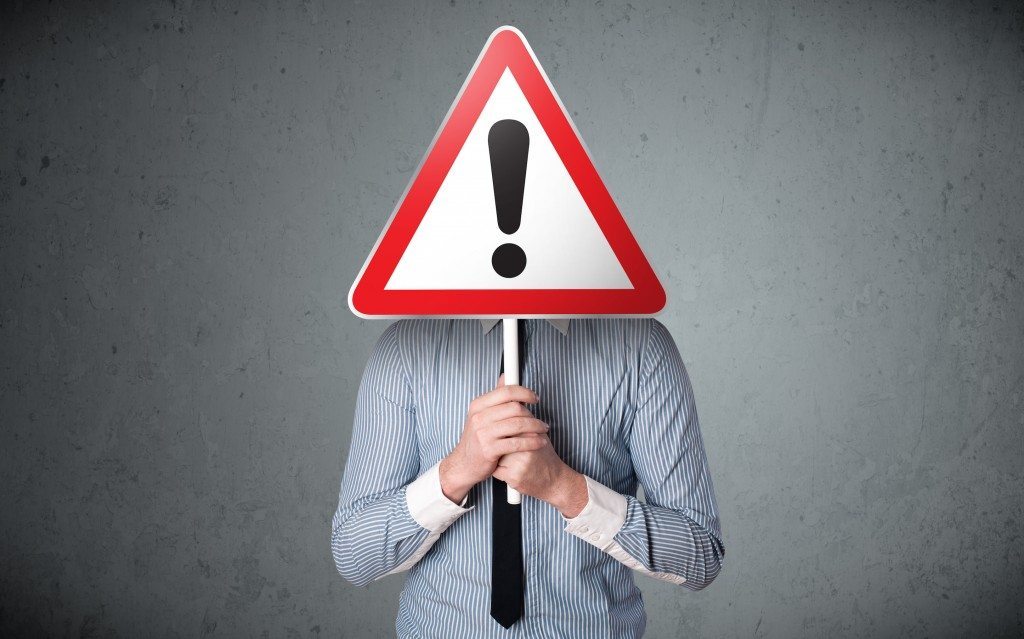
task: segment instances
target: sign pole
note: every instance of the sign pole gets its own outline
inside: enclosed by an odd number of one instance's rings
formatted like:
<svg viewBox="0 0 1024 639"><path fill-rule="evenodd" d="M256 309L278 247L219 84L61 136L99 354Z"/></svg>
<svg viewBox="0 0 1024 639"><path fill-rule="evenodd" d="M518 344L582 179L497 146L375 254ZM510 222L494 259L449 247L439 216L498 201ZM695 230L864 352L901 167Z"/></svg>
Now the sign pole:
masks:
<svg viewBox="0 0 1024 639"><path fill-rule="evenodd" d="M505 318L502 320L503 338L504 376L506 385L518 385L520 381L520 375L518 325L516 318ZM507 503L516 505L521 503L521 494L509 485L507 491Z"/></svg>

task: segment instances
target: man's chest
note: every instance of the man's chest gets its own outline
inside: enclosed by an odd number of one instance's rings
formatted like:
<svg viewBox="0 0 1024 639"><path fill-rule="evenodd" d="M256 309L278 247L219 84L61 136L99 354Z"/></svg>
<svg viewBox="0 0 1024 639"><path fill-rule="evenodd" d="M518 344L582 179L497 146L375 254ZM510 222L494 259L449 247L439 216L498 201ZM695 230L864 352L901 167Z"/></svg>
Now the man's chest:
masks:
<svg viewBox="0 0 1024 639"><path fill-rule="evenodd" d="M598 479L628 463L628 441L634 411L633 404L636 382L634 369L625 353L614 351L599 343L579 343L549 330L548 334L532 335L525 338L521 366L521 383L535 391L541 399L539 403L529 407L536 417L549 425L552 444L559 456L571 466ZM417 434L421 458L428 463L441 459L459 442L469 404L474 398L494 388L501 369L502 358L500 339L488 339L474 343L448 342L412 361Z"/></svg>

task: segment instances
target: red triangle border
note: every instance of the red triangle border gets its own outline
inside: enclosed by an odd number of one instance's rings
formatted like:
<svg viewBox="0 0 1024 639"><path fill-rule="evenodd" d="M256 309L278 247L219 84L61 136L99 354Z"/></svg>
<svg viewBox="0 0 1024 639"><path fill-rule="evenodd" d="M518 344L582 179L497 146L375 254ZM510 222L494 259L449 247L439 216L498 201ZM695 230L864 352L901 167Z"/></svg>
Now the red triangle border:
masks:
<svg viewBox="0 0 1024 639"><path fill-rule="evenodd" d="M413 317L430 316L515 317L622 316L653 315L664 309L666 293L598 174L576 130L522 34L513 27L501 27L491 35L424 160L349 293L349 306L359 317ZM406 290L386 290L386 285L506 67L512 73L634 288L624 289Z"/></svg>

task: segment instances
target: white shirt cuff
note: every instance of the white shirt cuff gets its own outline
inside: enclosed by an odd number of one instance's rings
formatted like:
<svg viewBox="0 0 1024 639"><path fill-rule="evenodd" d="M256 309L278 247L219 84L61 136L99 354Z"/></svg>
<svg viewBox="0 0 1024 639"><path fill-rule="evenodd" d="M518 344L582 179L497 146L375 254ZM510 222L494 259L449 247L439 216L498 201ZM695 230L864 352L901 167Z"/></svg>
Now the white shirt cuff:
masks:
<svg viewBox="0 0 1024 639"><path fill-rule="evenodd" d="M439 473L439 463L433 466L406 487L406 499L411 516L419 525L433 533L439 533L448 528L454 521L474 507L464 508L465 504L468 498L468 493L460 504L456 504L446 497L442 490Z"/></svg>
<svg viewBox="0 0 1024 639"><path fill-rule="evenodd" d="M564 530L572 534L602 550L606 550L613 543L613 539L625 522L628 503L625 496L585 475L588 495L588 501L585 507L576 517L570 519L562 517L566 523Z"/></svg>

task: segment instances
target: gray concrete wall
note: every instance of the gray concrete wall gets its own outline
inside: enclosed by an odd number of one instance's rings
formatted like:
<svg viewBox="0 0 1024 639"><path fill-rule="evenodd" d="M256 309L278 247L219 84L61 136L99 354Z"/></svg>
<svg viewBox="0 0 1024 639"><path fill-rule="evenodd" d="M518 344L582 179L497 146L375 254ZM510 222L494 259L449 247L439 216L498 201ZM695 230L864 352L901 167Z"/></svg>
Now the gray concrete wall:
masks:
<svg viewBox="0 0 1024 639"><path fill-rule="evenodd" d="M354 395L370 346L386 325L350 315L346 291L491 29L508 22L523 29L575 119L607 183L666 285L670 301L664 316L690 370L723 516L728 563L715 585L698 594L644 580L651 637L1020 636L1024 625L1021 545L1024 496L1024 11L1019 3L571 3L481 3L181 2L5 3L0 16L0 633L99 636L390 636L401 578L356 590L335 574L328 550L329 523L349 437Z"/></svg>

